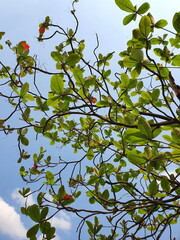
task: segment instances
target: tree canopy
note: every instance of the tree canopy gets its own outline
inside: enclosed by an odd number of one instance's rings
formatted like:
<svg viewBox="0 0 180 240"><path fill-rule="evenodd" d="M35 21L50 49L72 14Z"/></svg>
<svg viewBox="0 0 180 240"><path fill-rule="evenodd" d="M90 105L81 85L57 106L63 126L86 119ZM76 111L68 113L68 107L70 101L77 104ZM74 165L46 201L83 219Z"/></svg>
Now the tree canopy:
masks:
<svg viewBox="0 0 180 240"><path fill-rule="evenodd" d="M98 33L96 37L97 46L92 50L94 59L89 60L84 53L86 43L84 39L78 39L79 21L76 14L76 5L79 0L73 0L71 14L75 21L74 28L64 28L60 25L53 24L49 15L39 26L39 35L36 39L41 42L49 40L58 35L60 43L49 55L54 61L55 71L45 70L38 66L37 58L30 55L30 47L27 41L22 41L13 46L10 41L5 41L10 51L14 51L16 64L13 68L0 61L1 90L0 95L1 100L10 111L9 115L0 119L0 131L6 134L17 134L19 154L18 163L20 167L19 173L25 183L24 188L18 192L26 199L31 195L36 197L36 204L22 206L21 212L32 220L32 226L27 232L27 239L36 240L39 233L43 233L43 239L54 239L56 232L50 220L60 211L64 210L72 213L79 217L78 232L78 238L83 240L82 231L87 230L90 239L104 240L127 239L163 239L164 234L168 234L169 239L174 239L173 227L178 221L180 213L180 119L179 103L180 97L180 86L174 76L174 70L180 68L180 55L177 51L180 47L180 12L176 12L172 18L173 31L165 27L168 23L165 19L155 20L149 10L151 5L146 2L140 6L136 6L129 0L114 0L120 12L124 11L128 14L123 20L123 27L136 21L136 28L132 30L132 38L128 40L126 50L119 52L118 66L115 71L111 65L115 52L99 53ZM49 88L45 89L39 87L39 75L49 77L50 81ZM52 152L53 144L67 152L71 152L71 156ZM38 152L32 152L31 145L32 140L42 144ZM50 141L47 149L43 144L43 136ZM53 34L49 35L48 29L54 30ZM0 32L0 39L6 33ZM30 75L34 81L27 81ZM6 51L1 44L1 51ZM29 162L32 166L28 167Z"/></svg>

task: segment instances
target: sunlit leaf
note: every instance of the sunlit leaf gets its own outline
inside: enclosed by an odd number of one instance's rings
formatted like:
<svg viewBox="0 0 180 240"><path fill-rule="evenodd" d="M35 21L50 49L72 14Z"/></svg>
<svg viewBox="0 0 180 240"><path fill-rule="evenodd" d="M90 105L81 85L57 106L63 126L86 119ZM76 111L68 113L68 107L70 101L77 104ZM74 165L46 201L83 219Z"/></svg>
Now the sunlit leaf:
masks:
<svg viewBox="0 0 180 240"><path fill-rule="evenodd" d="M176 32L180 33L180 12L176 12L173 17L172 24L173 22L173 26L176 31Z"/></svg>
<svg viewBox="0 0 180 240"><path fill-rule="evenodd" d="M138 14L142 14L146 13L149 9L150 8L150 4L146 2L144 3L138 8L137 12Z"/></svg>
<svg viewBox="0 0 180 240"><path fill-rule="evenodd" d="M23 97L24 97L27 92L28 92L29 88L29 83L27 82L25 83L24 83L20 91L20 96Z"/></svg>
<svg viewBox="0 0 180 240"><path fill-rule="evenodd" d="M50 86L52 91L56 93L61 94L64 90L64 82L61 76L59 75L53 75L51 79L51 84Z"/></svg>
<svg viewBox="0 0 180 240"><path fill-rule="evenodd" d="M161 28L165 27L168 23L166 20L162 19L160 20L157 22L156 22L154 26L157 28Z"/></svg>
<svg viewBox="0 0 180 240"><path fill-rule="evenodd" d="M137 164L142 164L146 162L146 159L144 154L136 150L130 150L132 151L127 151L127 157L129 161L130 163L131 161L131 163L136 165Z"/></svg>
<svg viewBox="0 0 180 240"><path fill-rule="evenodd" d="M46 174L46 178L47 182L49 185L53 185L54 183L54 175L51 171L47 171Z"/></svg>
<svg viewBox="0 0 180 240"><path fill-rule="evenodd" d="M138 120L138 128L141 132L142 134L146 135L148 139L151 139L153 135L152 136L152 131L150 126L148 122L142 117L141 116Z"/></svg>
<svg viewBox="0 0 180 240"><path fill-rule="evenodd" d="M150 18L147 16L143 16L140 21L139 26L139 28L141 32L144 37L148 37L150 32L151 32L151 26L150 28L151 23Z"/></svg>
<svg viewBox="0 0 180 240"><path fill-rule="evenodd" d="M132 20L135 20L136 16L135 14L130 14L126 16L123 20L123 24L125 25L129 24Z"/></svg>
<svg viewBox="0 0 180 240"><path fill-rule="evenodd" d="M120 9L127 12L134 12L135 11L135 7L133 5L130 0L115 0L115 2Z"/></svg>
<svg viewBox="0 0 180 240"><path fill-rule="evenodd" d="M73 53L69 55L66 60L66 64L71 67L78 63L80 60L80 58L77 54Z"/></svg>

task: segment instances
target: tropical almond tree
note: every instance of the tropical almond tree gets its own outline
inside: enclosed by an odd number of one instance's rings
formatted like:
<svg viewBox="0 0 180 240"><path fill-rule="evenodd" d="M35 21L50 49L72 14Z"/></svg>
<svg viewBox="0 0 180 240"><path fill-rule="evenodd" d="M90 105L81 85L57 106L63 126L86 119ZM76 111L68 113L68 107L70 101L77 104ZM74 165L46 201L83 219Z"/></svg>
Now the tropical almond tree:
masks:
<svg viewBox="0 0 180 240"><path fill-rule="evenodd" d="M136 22L136 28L132 30L132 37L128 40L126 49L119 53L118 68L114 71L111 62L114 57L114 52L104 54L99 52L98 48L100 43L97 35L97 46L92 51L95 57L89 61L84 53L86 45L85 40L77 39L77 35L79 24L75 8L76 0L72 4L71 14L75 21L74 29L65 29L59 25L53 24L48 16L40 23L38 41L47 41L58 35L60 43L50 54L56 68L56 72L42 69L38 66L36 58L31 56L28 42L22 41L13 47L10 41L5 42L16 55L16 64L14 68L7 66L1 61L0 73L2 90L0 94L0 99L7 99L11 111L8 117L0 119L0 131L6 134L17 134L19 154L20 174L26 185L19 192L25 199L32 195L37 199L36 204L21 207L21 212L32 220L32 226L27 232L27 239L36 240L39 233L43 234L43 239L53 239L55 235L55 229L51 223L51 219L60 211L64 210L74 214L79 217L78 234L78 239L86 239L82 236L82 232L85 228L90 239L106 240L121 239L164 239L163 234L168 234L169 239L174 239L173 227L178 221L180 213L180 184L179 180L180 170L180 115L179 111L180 89L173 73L175 68L180 69L180 55L177 51L180 47L180 12L176 12L172 18L174 31L168 30L166 19L155 20L149 11L150 5L146 2L137 8L130 0L114 0L118 8L128 14L123 20L123 25L131 24L132 20ZM37 73L50 79L49 88L41 90L39 86L40 80ZM52 153L52 145L56 145L68 152L72 152L71 157ZM41 145L39 152L30 153L32 139ZM46 150L43 142L44 137L49 140L49 146ZM31 168L27 168L27 162L32 164ZM54 31L52 35L48 32L49 28ZM33 81L29 82L27 77L32 77ZM4 32L0 32L0 37L3 38ZM86 207L81 207L82 201Z"/></svg>

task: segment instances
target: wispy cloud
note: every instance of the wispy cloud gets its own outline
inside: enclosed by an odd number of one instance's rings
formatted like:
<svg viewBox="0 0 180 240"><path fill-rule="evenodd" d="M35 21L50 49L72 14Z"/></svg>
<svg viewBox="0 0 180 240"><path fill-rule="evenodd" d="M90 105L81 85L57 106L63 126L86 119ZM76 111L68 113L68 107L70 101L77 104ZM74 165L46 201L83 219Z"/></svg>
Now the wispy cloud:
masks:
<svg viewBox="0 0 180 240"><path fill-rule="evenodd" d="M14 208L7 203L0 197L0 231L1 233L6 235L13 239L26 239L26 229L21 221L20 215L18 214Z"/></svg>

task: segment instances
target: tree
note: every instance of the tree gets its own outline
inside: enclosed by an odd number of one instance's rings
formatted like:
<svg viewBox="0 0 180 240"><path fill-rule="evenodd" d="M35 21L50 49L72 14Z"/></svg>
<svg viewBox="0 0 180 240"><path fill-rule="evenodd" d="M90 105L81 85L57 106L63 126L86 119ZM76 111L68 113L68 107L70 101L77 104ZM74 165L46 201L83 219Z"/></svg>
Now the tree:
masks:
<svg viewBox="0 0 180 240"><path fill-rule="evenodd" d="M26 198L32 194L37 197L37 203L30 206L23 206L20 211L29 217L35 224L27 231L27 238L34 240L40 231L43 235L43 239L53 239L55 235L55 229L50 222L54 215L62 209L75 214L80 218L78 229L78 239L82 239L82 229L86 226L90 239L108 240L113 239L159 239L168 232L169 239L173 239L173 224L177 224L180 213L180 184L179 180L180 170L179 164L180 160L180 115L179 110L180 88L173 76L173 70L180 67L180 55L176 53L180 46L180 12L175 13L172 21L175 32L166 29L167 21L163 19L155 21L151 13L147 13L150 7L149 3L144 3L139 7L134 6L130 0L115 0L117 7L129 14L123 20L123 24L127 25L132 21L138 21L137 28L132 30L132 37L127 43L127 49L120 53L119 68L116 72L112 71L110 64L115 52L104 54L98 53L99 41L97 35L97 47L93 49L94 59L90 63L84 54L85 41L77 39L77 35L79 23L75 9L76 0L72 4L72 9L71 13L76 23L73 29L66 30L60 26L52 23L49 17L45 18L44 22L39 25L38 41L46 41L59 34L61 42L51 53L57 72L45 71L37 66L36 58L30 56L29 51L30 46L24 40L13 47L10 41L5 42L16 55L16 65L13 69L0 62L1 68L0 72L4 87L0 95L1 99L7 99L12 111L9 116L0 120L0 130L6 134L17 133L18 141L20 172L21 177L30 187L21 189L19 193ZM42 137L49 139L50 148L46 149L42 145L38 153L29 154L30 144L29 139L34 136L34 140L42 142ZM53 159L50 150L54 144L74 153L72 160L63 155ZM45 94L38 86L38 72L50 77L50 87ZM80 203L87 200L88 208L81 208ZM29 83L26 78L33 75L34 83ZM48 37L49 28L54 29L54 33ZM32 162L32 168L27 168L27 161ZM162 35L157 37L157 29L161 29ZM14 123L11 119L20 119ZM1 39L5 32L0 32Z"/></svg>

